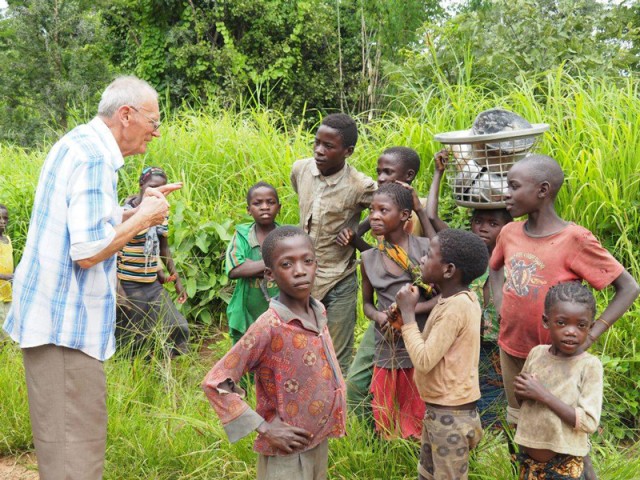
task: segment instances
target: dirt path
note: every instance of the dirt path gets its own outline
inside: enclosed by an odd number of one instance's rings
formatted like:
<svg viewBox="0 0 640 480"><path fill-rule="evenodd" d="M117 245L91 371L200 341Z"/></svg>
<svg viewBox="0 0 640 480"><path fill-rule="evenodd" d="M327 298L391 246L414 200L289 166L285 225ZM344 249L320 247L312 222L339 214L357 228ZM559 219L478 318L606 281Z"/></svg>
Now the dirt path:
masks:
<svg viewBox="0 0 640 480"><path fill-rule="evenodd" d="M23 455L19 457L0 457L0 480L38 480L38 474L36 468L35 456L31 455Z"/></svg>

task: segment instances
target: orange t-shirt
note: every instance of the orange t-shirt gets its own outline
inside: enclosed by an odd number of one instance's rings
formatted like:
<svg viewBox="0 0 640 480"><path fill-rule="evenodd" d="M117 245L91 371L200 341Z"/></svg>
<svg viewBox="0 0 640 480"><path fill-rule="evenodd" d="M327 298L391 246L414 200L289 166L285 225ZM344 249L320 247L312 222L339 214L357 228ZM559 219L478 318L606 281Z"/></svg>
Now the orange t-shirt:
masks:
<svg viewBox="0 0 640 480"><path fill-rule="evenodd" d="M543 237L531 237L524 230L525 222L514 222L504 226L499 235L490 260L490 269L497 270L505 266L505 278L498 343L505 352L519 358L526 358L529 352L534 346L551 343L550 334L543 327L542 316L544 309L544 299L550 287L558 283L576 280L585 280L594 288L599 290L609 285L624 271L624 267L606 250L589 230L574 224L569 224L559 232Z"/></svg>

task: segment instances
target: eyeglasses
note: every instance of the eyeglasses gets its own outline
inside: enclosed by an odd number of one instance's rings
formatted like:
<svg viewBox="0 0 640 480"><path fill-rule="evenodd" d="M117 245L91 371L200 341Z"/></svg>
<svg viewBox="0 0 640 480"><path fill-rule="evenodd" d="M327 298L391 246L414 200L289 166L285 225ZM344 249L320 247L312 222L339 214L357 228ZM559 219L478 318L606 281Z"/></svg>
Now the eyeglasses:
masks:
<svg viewBox="0 0 640 480"><path fill-rule="evenodd" d="M160 120L155 120L147 115L141 111L142 107L140 108L135 107L130 105L129 107L143 116L152 124L154 132L158 130L160 128L161 124Z"/></svg>

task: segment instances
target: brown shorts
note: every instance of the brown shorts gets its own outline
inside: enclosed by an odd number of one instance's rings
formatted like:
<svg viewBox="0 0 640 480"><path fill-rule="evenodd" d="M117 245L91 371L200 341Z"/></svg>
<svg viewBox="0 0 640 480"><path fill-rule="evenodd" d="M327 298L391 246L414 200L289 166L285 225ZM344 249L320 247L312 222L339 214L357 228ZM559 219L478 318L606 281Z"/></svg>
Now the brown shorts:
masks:
<svg viewBox="0 0 640 480"><path fill-rule="evenodd" d="M521 371L526 360L510 355L500 348L500 367L501 365L504 388L507 398L507 422L513 424L517 424L519 415L519 404L516 399L514 389L514 379Z"/></svg>
<svg viewBox="0 0 640 480"><path fill-rule="evenodd" d="M439 408L427 405L423 425L420 456L418 467L418 480L436 480L468 479L469 452L477 446L483 435L480 418L477 409L469 410L458 410Z"/></svg>
<svg viewBox="0 0 640 480"><path fill-rule="evenodd" d="M271 456L259 455L257 471L257 480L327 480L328 458L328 440L326 440L310 450L297 454L293 454L281 456Z"/></svg>

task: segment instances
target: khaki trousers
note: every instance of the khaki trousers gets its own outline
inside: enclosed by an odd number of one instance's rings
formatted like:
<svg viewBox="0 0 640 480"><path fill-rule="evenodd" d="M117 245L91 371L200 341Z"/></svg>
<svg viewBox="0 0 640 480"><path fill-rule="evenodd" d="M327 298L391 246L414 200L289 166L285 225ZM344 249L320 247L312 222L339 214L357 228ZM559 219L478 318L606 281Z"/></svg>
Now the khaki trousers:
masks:
<svg viewBox="0 0 640 480"><path fill-rule="evenodd" d="M298 454L293 454L282 456L271 456L259 455L257 471L257 480L327 480L328 458L328 441L326 438L324 441L312 449Z"/></svg>
<svg viewBox="0 0 640 480"><path fill-rule="evenodd" d="M106 402L106 380L102 362L89 356L78 350L51 345L22 349L28 390L29 408L40 479L45 480L98 480L102 478L106 444L107 417Z"/></svg>

